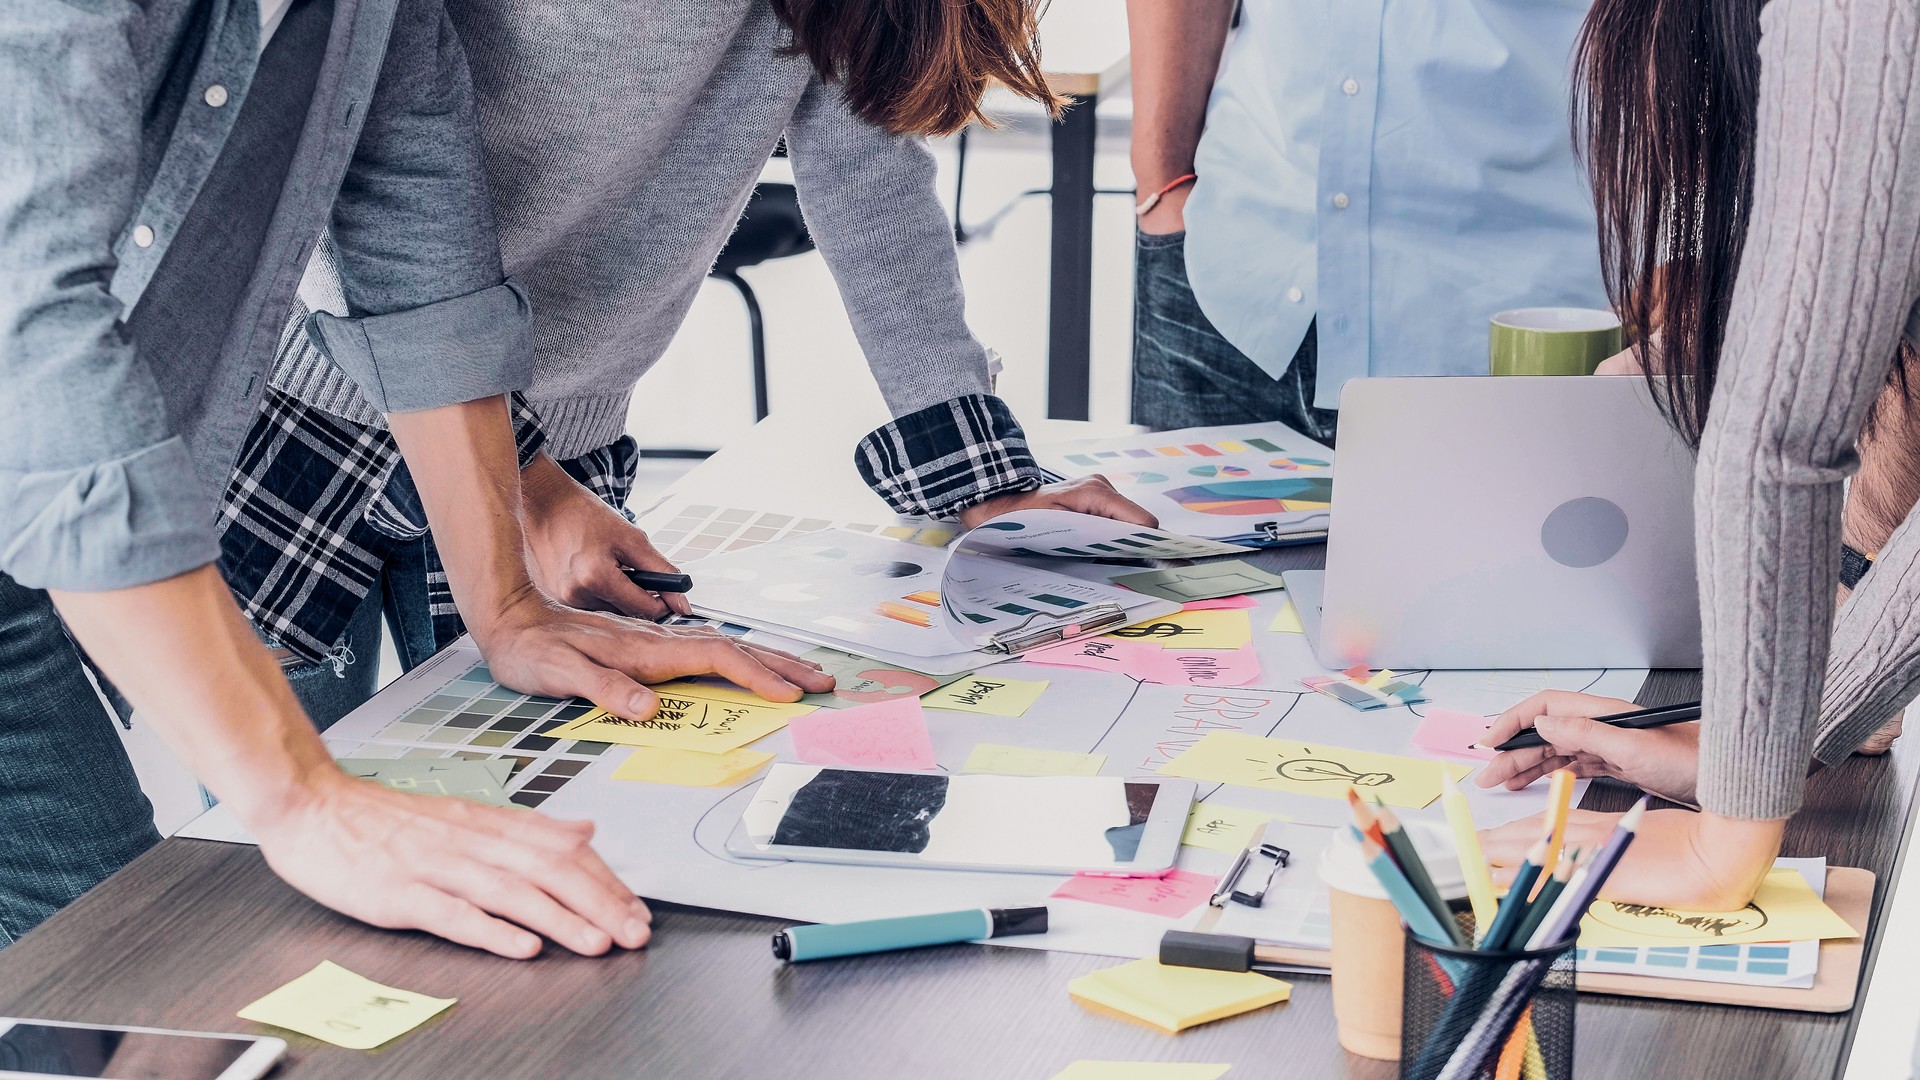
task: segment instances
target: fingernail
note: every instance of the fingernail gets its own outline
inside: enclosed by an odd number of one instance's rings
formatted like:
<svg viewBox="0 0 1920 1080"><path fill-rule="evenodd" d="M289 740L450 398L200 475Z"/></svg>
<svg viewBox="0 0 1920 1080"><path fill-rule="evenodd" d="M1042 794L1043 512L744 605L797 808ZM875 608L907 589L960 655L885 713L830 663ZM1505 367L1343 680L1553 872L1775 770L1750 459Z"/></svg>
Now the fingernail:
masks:
<svg viewBox="0 0 1920 1080"><path fill-rule="evenodd" d="M650 923L636 917L629 920L625 928L625 938L626 942L638 943L645 939L650 932Z"/></svg>
<svg viewBox="0 0 1920 1080"><path fill-rule="evenodd" d="M652 710L653 703L649 695L637 695L629 699L627 706L627 716L631 718L644 716Z"/></svg>
<svg viewBox="0 0 1920 1080"><path fill-rule="evenodd" d="M611 936L597 928L590 927L584 936L583 951L592 954L606 951L612 944Z"/></svg>

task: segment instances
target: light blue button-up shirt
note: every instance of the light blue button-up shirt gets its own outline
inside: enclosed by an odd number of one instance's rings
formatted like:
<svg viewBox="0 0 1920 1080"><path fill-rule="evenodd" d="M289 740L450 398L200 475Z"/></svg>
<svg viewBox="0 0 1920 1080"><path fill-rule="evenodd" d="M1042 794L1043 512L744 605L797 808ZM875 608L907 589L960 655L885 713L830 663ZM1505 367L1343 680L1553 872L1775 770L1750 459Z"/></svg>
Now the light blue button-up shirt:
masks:
<svg viewBox="0 0 1920 1080"><path fill-rule="evenodd" d="M1569 132L1569 59L1589 0L1245 0L1240 30L1228 48L1196 156L1197 181L1185 207L1187 270L1202 310L1226 338L1276 378L1284 372L1312 322L1318 317L1317 407L1334 408L1346 379L1371 375L1485 374L1488 316L1514 306L1604 306L1593 207Z"/></svg>

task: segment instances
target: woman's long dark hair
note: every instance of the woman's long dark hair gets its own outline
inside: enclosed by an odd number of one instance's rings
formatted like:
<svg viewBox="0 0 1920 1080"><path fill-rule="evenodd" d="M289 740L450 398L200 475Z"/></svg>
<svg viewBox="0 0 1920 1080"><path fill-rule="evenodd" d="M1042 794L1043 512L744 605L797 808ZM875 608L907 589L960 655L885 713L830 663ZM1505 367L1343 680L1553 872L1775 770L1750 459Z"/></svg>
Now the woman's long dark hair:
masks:
<svg viewBox="0 0 1920 1080"><path fill-rule="evenodd" d="M1590 176L1598 219L1603 280L1671 420L1689 442L1697 446L1707 419L1735 283L1748 227L1754 179L1759 70L1760 12L1767 0L1595 0L1575 47L1572 115L1577 142ZM1905 390L1912 347L1903 341L1894 377ZM1658 331L1657 350L1647 339Z"/></svg>
<svg viewBox="0 0 1920 1080"><path fill-rule="evenodd" d="M792 53L806 56L823 80L840 83L852 110L863 119L899 134L936 136L954 133L973 121L988 122L980 107L982 95L995 81L1057 113L1062 101L1048 87L1040 69L1037 0L771 0L775 12L793 33Z"/></svg>

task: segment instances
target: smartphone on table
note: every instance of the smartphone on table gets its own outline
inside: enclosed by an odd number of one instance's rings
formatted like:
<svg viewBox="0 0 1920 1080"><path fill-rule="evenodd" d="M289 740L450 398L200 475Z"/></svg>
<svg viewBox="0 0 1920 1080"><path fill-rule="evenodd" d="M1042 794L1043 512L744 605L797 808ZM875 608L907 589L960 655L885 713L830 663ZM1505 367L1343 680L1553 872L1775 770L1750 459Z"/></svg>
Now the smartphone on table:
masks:
<svg viewBox="0 0 1920 1080"><path fill-rule="evenodd" d="M255 1080L270 1071L286 1052L285 1040L271 1037L0 1017L0 1079L47 1080L51 1078L86 1078L112 1080Z"/></svg>
<svg viewBox="0 0 1920 1080"><path fill-rule="evenodd" d="M1194 781L1165 777L953 775L941 772L890 772L783 763L774 765L754 792L726 845L730 853L747 858L1049 874L1093 873L1120 876L1161 876L1173 867L1196 787Z"/></svg>

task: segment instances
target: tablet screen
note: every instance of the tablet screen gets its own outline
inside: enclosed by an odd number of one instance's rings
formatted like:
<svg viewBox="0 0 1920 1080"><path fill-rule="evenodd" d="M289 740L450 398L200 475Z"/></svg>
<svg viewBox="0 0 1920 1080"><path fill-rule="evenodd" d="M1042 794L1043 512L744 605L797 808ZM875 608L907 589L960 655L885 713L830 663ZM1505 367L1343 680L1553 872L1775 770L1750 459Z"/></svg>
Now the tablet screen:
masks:
<svg viewBox="0 0 1920 1080"><path fill-rule="evenodd" d="M66 1077L165 1078L169 1080L216 1080L256 1043L250 1040L197 1035L44 1024L21 1020L0 1034L0 1071Z"/></svg>

